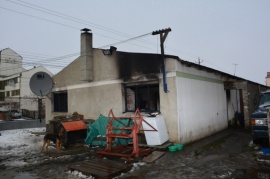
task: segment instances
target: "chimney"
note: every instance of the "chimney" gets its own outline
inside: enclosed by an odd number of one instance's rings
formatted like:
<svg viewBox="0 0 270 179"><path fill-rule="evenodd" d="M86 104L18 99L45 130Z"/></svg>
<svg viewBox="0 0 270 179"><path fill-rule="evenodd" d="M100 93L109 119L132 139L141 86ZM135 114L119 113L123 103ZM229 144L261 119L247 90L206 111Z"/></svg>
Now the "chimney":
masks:
<svg viewBox="0 0 270 179"><path fill-rule="evenodd" d="M90 29L85 28L80 31L82 31L81 36L81 52L80 56L81 60L81 68L80 66L81 74L81 80L84 81L93 81L93 59L92 42L92 34Z"/></svg>
<svg viewBox="0 0 270 179"><path fill-rule="evenodd" d="M270 72L267 72L266 81L266 86L270 87Z"/></svg>

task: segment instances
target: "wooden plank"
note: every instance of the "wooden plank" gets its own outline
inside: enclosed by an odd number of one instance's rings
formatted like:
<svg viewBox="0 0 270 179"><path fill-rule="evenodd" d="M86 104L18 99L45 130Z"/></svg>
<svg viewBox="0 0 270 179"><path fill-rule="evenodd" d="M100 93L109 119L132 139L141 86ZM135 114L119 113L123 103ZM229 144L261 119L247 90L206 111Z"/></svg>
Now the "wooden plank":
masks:
<svg viewBox="0 0 270 179"><path fill-rule="evenodd" d="M97 170L86 167L78 166L69 166L68 169L74 171L72 170L76 170L86 175L90 176L90 175L94 177L99 177L103 178L108 176L111 175L106 172L104 172Z"/></svg>
<svg viewBox="0 0 270 179"><path fill-rule="evenodd" d="M95 165L100 165L101 167L105 166L103 167L107 166L105 167L110 167L118 169L119 169L129 166L125 163L122 163L113 161L106 159L95 159L91 160L91 162L86 162L88 161L82 162L82 163L90 165L90 164Z"/></svg>
<svg viewBox="0 0 270 179"><path fill-rule="evenodd" d="M94 159L88 161L84 161L76 163L70 166L68 166L68 169L73 171L74 170L81 172L86 175L90 175L93 176L97 178L110 178L118 175L122 173L131 169L132 165L130 164L123 163L105 159L98 159L94 158Z"/></svg>
<svg viewBox="0 0 270 179"><path fill-rule="evenodd" d="M144 157L142 161L147 163L151 163L159 158L165 154L165 152L156 151L152 152L149 156L145 157Z"/></svg>
<svg viewBox="0 0 270 179"><path fill-rule="evenodd" d="M92 164L90 162L88 163L83 163L79 165L82 167L90 168L92 169L108 173L118 172L116 171L123 169L121 168L119 169L118 167L117 169L115 168L102 165L98 165Z"/></svg>
<svg viewBox="0 0 270 179"><path fill-rule="evenodd" d="M151 145L143 144L139 144L139 147L144 147L151 148L157 150L168 150L168 147L172 145L173 145L173 143L168 141L163 144L161 145Z"/></svg>

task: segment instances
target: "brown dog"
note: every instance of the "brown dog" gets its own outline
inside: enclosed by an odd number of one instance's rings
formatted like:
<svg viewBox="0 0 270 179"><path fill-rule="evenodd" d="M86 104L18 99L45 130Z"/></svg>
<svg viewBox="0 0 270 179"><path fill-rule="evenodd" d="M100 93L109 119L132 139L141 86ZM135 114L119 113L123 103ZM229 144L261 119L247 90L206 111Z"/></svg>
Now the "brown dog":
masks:
<svg viewBox="0 0 270 179"><path fill-rule="evenodd" d="M45 147L46 151L48 151L48 147L52 141L55 145L56 143L56 147L59 155L61 155L62 150L60 149L62 149L63 137L64 132L63 129L61 129L58 134L59 135L51 134L46 134L44 137L42 149L42 153L43 152Z"/></svg>

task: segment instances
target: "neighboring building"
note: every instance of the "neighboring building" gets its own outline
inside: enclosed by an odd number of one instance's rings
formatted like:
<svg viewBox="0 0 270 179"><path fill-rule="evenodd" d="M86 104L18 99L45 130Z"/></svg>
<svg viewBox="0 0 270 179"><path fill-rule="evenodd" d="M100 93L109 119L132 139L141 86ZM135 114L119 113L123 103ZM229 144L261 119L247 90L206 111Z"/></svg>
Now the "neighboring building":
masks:
<svg viewBox="0 0 270 179"><path fill-rule="evenodd" d="M8 48L7 48L0 51L0 77L10 76L14 74L17 74L23 71L22 64L22 57L15 52L12 49Z"/></svg>
<svg viewBox="0 0 270 179"><path fill-rule="evenodd" d="M0 76L0 105L4 106L10 110L13 109L22 110L24 109L32 111L37 111L38 109L37 100L37 96L33 94L30 88L29 83L31 76L37 72L45 72L52 76L52 73L42 66L35 67L31 69L27 70L22 68L22 57L9 48L8 48L1 51Z"/></svg>
<svg viewBox="0 0 270 179"><path fill-rule="evenodd" d="M270 72L267 72L266 81L266 86L269 86L270 88Z"/></svg>
<svg viewBox="0 0 270 179"><path fill-rule="evenodd" d="M110 50L96 49L92 47L92 33L86 31L81 34L81 55L59 73L53 77L54 87L52 91L46 98L46 113L47 125L54 116L61 115L70 115L75 111L87 118L97 119L100 114L107 115L111 107L116 116L130 115L130 112L134 112L137 107L144 111L160 111L164 117L169 134L170 141L175 142L188 143L210 135L228 127L228 121L234 118L236 110L244 115L244 125L249 128L250 122L250 114L254 107L254 99L265 86L225 73L193 63L182 60L176 56L165 55L166 73L166 79L169 92L164 92L163 75L160 71L160 63L163 55L157 54L135 53L121 52L112 47Z"/></svg>
<svg viewBox="0 0 270 179"><path fill-rule="evenodd" d="M25 71L21 73L21 83L20 94L21 100L20 105L21 109L26 109L32 111L37 111L38 109L38 107L37 102L38 102L37 98L41 98L37 96L31 91L29 84L31 78L35 73L40 72L45 72L51 76L53 76L53 74L43 66L39 66ZM44 104L45 106L45 102L43 99Z"/></svg>

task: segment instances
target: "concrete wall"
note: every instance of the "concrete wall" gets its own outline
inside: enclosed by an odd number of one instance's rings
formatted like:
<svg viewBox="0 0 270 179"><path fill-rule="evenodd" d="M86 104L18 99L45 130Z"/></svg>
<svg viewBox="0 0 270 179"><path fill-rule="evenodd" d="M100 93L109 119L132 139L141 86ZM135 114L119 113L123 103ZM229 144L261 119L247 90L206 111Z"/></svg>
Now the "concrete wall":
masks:
<svg viewBox="0 0 270 179"><path fill-rule="evenodd" d="M163 79L160 79L159 87L160 93L160 110L162 114L164 117L165 122L169 135L169 137L170 141L175 142L179 142L178 138L178 134L179 128L178 130L179 124L178 126L179 123L177 115L178 114L177 109L177 94L176 77L171 75L167 75L170 76L166 78L167 82L167 86L169 91L168 93L165 93L163 89Z"/></svg>
<svg viewBox="0 0 270 179"><path fill-rule="evenodd" d="M84 115L85 118L97 119L100 114L106 115L112 107L113 111L117 114L123 113L124 104L123 103L123 99L122 80L119 80L119 74L116 67L117 62L116 59L116 54L108 56L105 56L100 49L93 49L93 66L94 64L93 73L94 82L81 81L81 72L80 65L83 58L79 57L75 60L69 65L60 72L53 77L53 80L55 84L54 87L53 92L60 91L67 91L68 95L68 112L64 113L57 113L53 112L52 99L53 98L52 94L46 98L46 118L49 120L58 115L70 115L75 111L79 113Z"/></svg>
<svg viewBox="0 0 270 179"><path fill-rule="evenodd" d="M182 143L186 143L194 141L210 135L223 129L228 126L227 117L227 113L226 92L224 89L223 81L221 77L212 73L208 73L204 71L193 68L188 67L178 64L178 71L176 72L177 100L178 124L178 140Z"/></svg>
<svg viewBox="0 0 270 179"><path fill-rule="evenodd" d="M52 73L42 66L41 66L22 72L21 75L22 75L20 81L21 79L20 88L20 97L22 97L21 101L20 102L20 107L21 109L34 110L38 110L37 99L23 99L29 97L34 98L38 98L38 96L37 96L31 91L29 83L32 76L33 75L37 72L45 72L52 76Z"/></svg>
<svg viewBox="0 0 270 179"><path fill-rule="evenodd" d="M242 85L244 109L244 113L245 125L246 128L250 128L251 126L251 115L255 110L257 106L258 99L262 91L263 92L270 88L268 88L264 86L249 82L243 82L238 85Z"/></svg>
<svg viewBox="0 0 270 179"><path fill-rule="evenodd" d="M69 113L72 113L76 111L80 114L83 114L85 118L97 119L100 114L107 116L108 113L110 109L113 109L113 112L118 116L123 113L123 109L124 105L122 100L124 97L122 93L121 83L115 83L111 82L106 84L101 85L97 84L83 88L76 88L68 90L68 109Z"/></svg>
<svg viewBox="0 0 270 179"><path fill-rule="evenodd" d="M40 120L25 120L23 121L6 121L0 122L0 131L4 130L21 129L28 128L32 128L45 127L46 125L45 126L45 122L43 119L40 123Z"/></svg>
<svg viewBox="0 0 270 179"><path fill-rule="evenodd" d="M222 77L212 73L208 73L202 70L183 66L180 62L175 59L169 58L165 60L166 70L166 79L169 92L165 93L163 89L163 79L161 73L157 74L159 83L160 105L160 110L164 118L169 134L170 141L188 143L214 133L227 127L227 113L226 92L224 89ZM112 56L104 56L101 50L95 49L93 55L94 64L93 82L82 82L80 79L80 57L78 58L62 71L54 77L55 87L52 91L60 91L67 90L68 96L68 112L64 113L54 113L52 103L53 103L52 96L46 99L46 119L51 120L54 116L61 115L70 115L75 111L84 115L85 118L97 119L100 114L107 115L110 109L113 108L114 114L118 116L129 115L124 113L125 98L123 89L126 76L133 82L141 83L142 78L136 78L145 73L144 69L140 72L136 71L134 67L130 68L132 64L137 62L141 64L143 60L141 55L120 54L116 54ZM119 65L130 69L126 72L121 69ZM124 74L134 70L131 76ZM121 63L129 63L128 67ZM130 58L135 60L127 62ZM149 70L154 72L155 68Z"/></svg>
<svg viewBox="0 0 270 179"><path fill-rule="evenodd" d="M73 85L85 83L85 82L80 80L81 76L81 72L80 67L81 63L80 62L81 58L79 57L76 59L61 71L57 74L53 76L54 88L65 88L70 85Z"/></svg>
<svg viewBox="0 0 270 179"><path fill-rule="evenodd" d="M9 76L14 74L19 73L22 71L22 57L20 56L12 50L9 48L5 48L7 49L3 49L0 53L1 60L0 61L0 68L6 70L0 70L0 76Z"/></svg>

